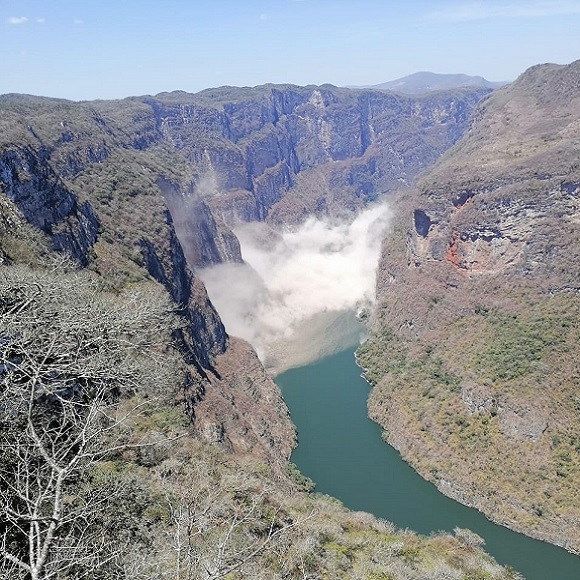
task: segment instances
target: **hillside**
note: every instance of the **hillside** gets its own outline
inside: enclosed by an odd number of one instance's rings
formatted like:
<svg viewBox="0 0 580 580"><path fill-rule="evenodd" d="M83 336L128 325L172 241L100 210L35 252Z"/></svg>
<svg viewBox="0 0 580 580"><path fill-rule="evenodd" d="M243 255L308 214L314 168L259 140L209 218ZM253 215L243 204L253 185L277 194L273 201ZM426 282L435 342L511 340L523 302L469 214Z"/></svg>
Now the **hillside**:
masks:
<svg viewBox="0 0 580 580"><path fill-rule="evenodd" d="M509 85L482 100L464 137L423 176L413 193L400 197L397 226L385 243L377 284L380 299L374 337L361 349L360 360L375 387L369 402L370 415L385 428L385 436L421 474L447 494L480 509L497 522L580 552L580 501L579 328L580 314L579 233L580 64L579 60L567 66L541 65L531 68Z"/></svg>
<svg viewBox="0 0 580 580"><path fill-rule="evenodd" d="M253 90L219 89L196 95L178 93L110 102L79 103L19 95L0 96L0 415L1 577L14 578L139 578L143 579L292 578L517 578L482 552L480 539L466 530L424 538L367 515L348 512L332 499L308 494L310 484L287 462L295 437L286 406L248 343L228 336L195 271L197 265L240 259L238 243L226 224L230 218L298 220L318 204L319 211L360 206L380 188L409 179L459 138L480 92L456 93L430 101L415 101L325 88L265 87ZM331 178L327 208L305 186L318 169ZM394 144L384 154L381 140L392 139Z"/></svg>

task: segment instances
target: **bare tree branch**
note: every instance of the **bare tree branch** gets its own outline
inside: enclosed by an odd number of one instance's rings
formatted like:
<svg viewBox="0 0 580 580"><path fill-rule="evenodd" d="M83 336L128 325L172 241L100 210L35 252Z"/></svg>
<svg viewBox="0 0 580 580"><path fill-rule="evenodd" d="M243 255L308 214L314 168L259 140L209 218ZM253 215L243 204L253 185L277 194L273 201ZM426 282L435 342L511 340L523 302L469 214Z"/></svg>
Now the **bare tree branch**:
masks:
<svg viewBox="0 0 580 580"><path fill-rule="evenodd" d="M104 539L91 525L105 499L91 485L83 485L96 461L128 448L141 447L143 442L127 439L123 426L151 403L161 386L171 385L175 372L161 358L167 355L171 317L169 303L159 288L153 287L148 291L131 291L125 297L105 294L88 275L79 273L35 272L19 267L7 267L0 272L0 467L1 555L0 572L23 573L32 580L59 578L84 578L119 558L120 547ZM138 392L154 396L120 411L119 402L123 393Z"/></svg>

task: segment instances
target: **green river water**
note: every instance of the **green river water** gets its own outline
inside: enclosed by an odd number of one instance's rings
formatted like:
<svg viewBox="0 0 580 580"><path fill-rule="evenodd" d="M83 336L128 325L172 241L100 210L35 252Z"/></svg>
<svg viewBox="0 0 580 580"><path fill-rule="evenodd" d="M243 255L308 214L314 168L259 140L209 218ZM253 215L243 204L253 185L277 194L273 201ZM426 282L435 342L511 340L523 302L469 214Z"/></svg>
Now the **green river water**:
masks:
<svg viewBox="0 0 580 580"><path fill-rule="evenodd" d="M347 508L370 512L403 528L408 528L423 534L444 530L450 532L456 527L469 528L485 539L486 549L500 563L512 566L530 580L580 580L580 558L552 545L526 537L490 522L478 511L466 507L448 498L414 472L401 458L397 451L382 441L380 427L367 418L366 402L370 387L360 376L361 371L354 361L354 347L306 366L289 370L276 377L298 431L299 444L291 457L302 473L316 482L316 490L338 498Z"/></svg>

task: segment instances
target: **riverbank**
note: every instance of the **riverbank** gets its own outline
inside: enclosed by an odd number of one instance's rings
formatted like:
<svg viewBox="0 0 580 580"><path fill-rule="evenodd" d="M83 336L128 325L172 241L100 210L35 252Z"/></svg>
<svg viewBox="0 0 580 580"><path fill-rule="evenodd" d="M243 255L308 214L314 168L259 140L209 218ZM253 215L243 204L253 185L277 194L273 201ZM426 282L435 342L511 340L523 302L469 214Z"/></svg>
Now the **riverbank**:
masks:
<svg viewBox="0 0 580 580"><path fill-rule="evenodd" d="M467 528L484 538L487 551L501 563L512 566L531 580L569 580L580 576L580 558L552 545L515 533L486 519L480 512L464 506L443 495L430 483L421 477L403 460L398 452L383 441L380 427L367 417L367 400L369 385L360 375L361 370L355 363L354 348L306 366L290 370L275 378L282 391L298 431L299 443L291 458L304 474L316 482L316 490L337 498L351 509L367 511L390 521L403 528L410 528L423 534L429 534L443 530L451 532L456 528Z"/></svg>
<svg viewBox="0 0 580 580"><path fill-rule="evenodd" d="M385 430L384 436L423 477L438 486L442 492L467 505L475 507L492 519L510 528L576 552L580 541L580 531L575 514L578 508L578 489L571 487L578 465L569 439L557 438L560 427L556 413L550 410L550 419L537 431L535 416L528 407L514 406L513 391L494 395L484 382L470 378L469 364L478 355L472 344L460 346L460 333L455 339L454 358L443 349L435 350L402 339L398 334L386 332L373 335L359 350L358 361L366 367L365 376L373 386L368 403L369 416ZM546 392L544 399L534 401L535 408L548 400L551 394ZM464 359L456 360L460 349ZM524 381L517 389L526 389Z"/></svg>
<svg viewBox="0 0 580 580"><path fill-rule="evenodd" d="M416 454L416 442L413 438L413 432L405 429L404 423L395 423L389 428L385 428L380 422L379 418L374 416L369 409L367 413L369 418L380 426L382 439L399 453L402 459L421 477L434 485L440 493L470 508L478 510L482 515L495 524L537 540L549 543L564 549L578 557L579 552L559 537L539 530L530 529L523 526L516 520L506 520L499 517L494 517L494 513L481 508L486 504L486 498L482 495L477 494L477 490L472 489L468 490L457 481L453 480L434 477L432 472L424 470L420 462L412 460ZM366 376L366 370L361 362L356 350L354 354L355 363L361 371L360 375L372 391L373 385Z"/></svg>

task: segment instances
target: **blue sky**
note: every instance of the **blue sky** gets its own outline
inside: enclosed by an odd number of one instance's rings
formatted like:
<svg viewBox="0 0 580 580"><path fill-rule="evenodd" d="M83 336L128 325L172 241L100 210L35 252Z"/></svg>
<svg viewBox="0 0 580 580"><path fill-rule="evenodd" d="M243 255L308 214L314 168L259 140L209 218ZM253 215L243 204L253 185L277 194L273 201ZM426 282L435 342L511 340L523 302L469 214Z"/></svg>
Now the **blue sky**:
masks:
<svg viewBox="0 0 580 580"><path fill-rule="evenodd" d="M483 1L435 0L0 0L0 93L17 92L74 99L116 98L175 90L195 91L222 85L252 86L269 82L274 83L356 85L375 84L423 70L444 73L480 74L491 80L511 80L532 64L547 62L567 63L580 58L580 0L489 0Z"/></svg>

